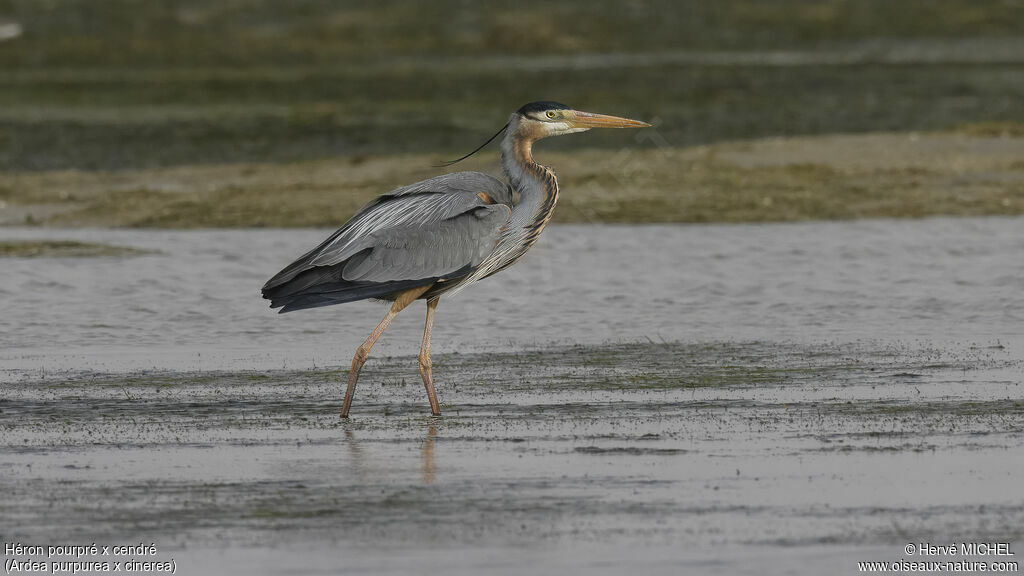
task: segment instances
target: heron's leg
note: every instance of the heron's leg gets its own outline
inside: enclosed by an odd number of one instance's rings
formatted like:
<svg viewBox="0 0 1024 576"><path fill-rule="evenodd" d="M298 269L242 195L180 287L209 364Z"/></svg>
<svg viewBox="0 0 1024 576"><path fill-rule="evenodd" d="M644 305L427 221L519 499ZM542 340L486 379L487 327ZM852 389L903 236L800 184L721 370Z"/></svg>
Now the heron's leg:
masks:
<svg viewBox="0 0 1024 576"><path fill-rule="evenodd" d="M434 298L427 301L427 312L424 333L419 358L420 373L424 383L433 416L440 416L439 404L436 395L431 372L432 364L430 356L430 348L431 336L434 313L438 303L438 298Z"/></svg>
<svg viewBox="0 0 1024 576"><path fill-rule="evenodd" d="M388 313L371 334L357 349L353 359L346 392L341 414L341 418L347 418L351 405L360 369L365 362L373 345L386 329L395 316L417 298L429 289L432 285L427 285L408 290L399 294Z"/></svg>

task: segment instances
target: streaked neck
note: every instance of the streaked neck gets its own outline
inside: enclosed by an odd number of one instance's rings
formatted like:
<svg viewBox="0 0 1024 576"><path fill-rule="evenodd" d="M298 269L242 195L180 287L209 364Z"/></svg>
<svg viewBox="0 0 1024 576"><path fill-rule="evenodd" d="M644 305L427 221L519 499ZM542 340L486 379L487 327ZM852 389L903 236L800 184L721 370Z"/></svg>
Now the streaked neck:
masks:
<svg viewBox="0 0 1024 576"><path fill-rule="evenodd" d="M512 186L520 194L520 199L517 205L524 203L542 203L546 200L551 203L551 209L557 199L558 189L554 174L550 169L535 162L532 157L532 148L533 140L511 130L501 142L501 154L502 166Z"/></svg>
<svg viewBox="0 0 1024 576"><path fill-rule="evenodd" d="M551 216L558 198L558 187L554 172L532 160L532 147L533 139L510 128L501 145L501 155L503 168L514 190L518 193L519 198L512 210L510 225L522 229L522 243L526 249L534 243Z"/></svg>

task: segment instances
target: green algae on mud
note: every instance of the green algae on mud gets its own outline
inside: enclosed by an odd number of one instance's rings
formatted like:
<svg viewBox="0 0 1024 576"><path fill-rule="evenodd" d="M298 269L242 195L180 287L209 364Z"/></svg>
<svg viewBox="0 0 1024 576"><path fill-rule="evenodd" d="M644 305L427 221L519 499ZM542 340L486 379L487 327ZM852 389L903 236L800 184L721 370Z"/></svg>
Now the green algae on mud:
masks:
<svg viewBox="0 0 1024 576"><path fill-rule="evenodd" d="M1012 215L1024 213L1024 138L1010 131L994 132L996 126L974 127L951 133L887 133L738 141L690 148L624 149L618 152L588 149L573 152L537 151L538 159L556 169L563 191L555 222L620 223L776 222L823 219L910 218L944 215ZM438 173L429 167L434 158L422 154L289 163L207 165L110 172L57 171L0 173L0 198L7 206L0 213L0 223L71 226L153 227L160 228L338 226L375 195ZM465 169L495 171L494 159L480 158L466 162Z"/></svg>
<svg viewBox="0 0 1024 576"><path fill-rule="evenodd" d="M676 146L782 134L949 128L969 122L1010 121L1022 117L1021 76L1005 72L1019 60L1023 12L1019 6L993 0L928 2L786 0L781 7L742 0L713 2L519 2L513 7L476 6L450 0L422 7L392 0L369 5L308 2L292 9L264 0L199 7L184 1L156 4L119 1L101 6L89 2L0 4L0 16L11 18L27 31L0 50L0 163L1 170L118 169L205 163L280 162L386 153L463 153L470 133L491 131L524 102L552 97L577 107L637 118L658 116L664 120L664 136ZM613 150L622 146L615 136L595 134L591 145ZM834 53L832 60L799 64L800 54Z"/></svg>
<svg viewBox="0 0 1024 576"><path fill-rule="evenodd" d="M146 251L135 248L103 244L61 240L44 240L42 241L0 241L0 258L41 258L118 257L135 256L150 253Z"/></svg>
<svg viewBox="0 0 1024 576"><path fill-rule="evenodd" d="M372 556L374 548L426 545L443 549L486 546L532 547L583 541L618 546L651 545L652 538L673 546L705 544L753 545L818 546L823 540L868 545L892 541L892 514L900 514L899 532L933 539L949 535L1014 539L1024 515L1011 482L1024 433L1024 411L1019 400L1021 359L1006 349L956 345L942 348L872 343L666 342L551 347L547 349L440 355L434 368L444 416L430 417L412 357L372 358L364 369L350 420L337 417L346 371L333 369L213 372L51 373L5 384L0 390L0 452L8 463L0 480L0 505L19 521L7 534L24 542L89 534L98 540L152 538L161 548L236 547L273 539L276 544L347 542ZM910 485L911 497L892 487L895 480Z"/></svg>
<svg viewBox="0 0 1024 576"><path fill-rule="evenodd" d="M117 1L117 9L88 2L0 4L0 20L10 19L26 30L0 52L0 225L100 226L173 228L337 226L374 195L438 173L428 166L463 153L502 123L522 102L551 98L585 109L654 121L656 127L629 136L607 130L543 143L537 158L555 168L565 191L556 221L624 223L765 222L792 220L1020 214L1024 209L1021 161L966 168L939 143L945 161L924 166L899 160L911 151L892 151L893 138L919 137L921 151L953 133L962 137L970 165L996 147L1020 149L1024 75L1007 73L1021 64L1024 9L1001 1L900 2L787 0L781 8L740 0L716 2L524 2L510 9L445 2L427 7L389 1L365 6L314 2L287 9L266 0L198 6ZM780 136L811 143L774 165L734 161L745 141L765 153L765 139ZM861 134L874 144L846 150L828 134ZM841 160L866 155L875 162L843 167ZM497 170L492 154L488 163L466 162L465 167ZM822 141L835 158L813 156Z"/></svg>
<svg viewBox="0 0 1024 576"><path fill-rule="evenodd" d="M1022 430L1024 409L1019 401L926 396L915 399L924 386L942 386L945 374L1020 369L1021 362L998 350L970 348L963 350L915 349L910 346L854 344L686 343L670 342L576 346L509 352L440 355L435 366L446 418L439 426L459 426L491 413L503 422L510 418L554 416L612 418L621 410L646 416L648 410L748 410L772 420L791 419L794 414L813 412L820 418L856 419L1001 418ZM139 444L167 441L148 426L197 442L195 431L279 429L333 429L342 426L365 427L413 425L425 418L418 377L409 358L372 358L363 372L351 424L337 419L338 404L346 371L334 369L216 372L79 373L46 375L45 379L12 383L2 401L4 412L23 417L10 431L69 426L89 431L88 442L102 441L108 424L117 422L117 428L135 429ZM31 434L24 443L46 442L45 437Z"/></svg>
<svg viewBox="0 0 1024 576"><path fill-rule="evenodd" d="M676 146L779 135L890 130L940 130L967 123L1020 120L1022 75L1007 73L1020 59L1024 13L1018 5L994 0L926 2L788 0L778 7L743 0L621 3L608 1L517 2L513 8L446 1L421 7L392 0L371 5L306 2L294 8L263 0L195 6L187 2L142 3L119 0L113 3L0 3L0 16L18 22L26 33L3 44L0 65L0 170L119 169L210 163L282 162L383 153L462 153L477 134L490 133L521 103L548 98L634 118L662 118L662 137ZM619 136L593 134L591 145L613 150L622 146Z"/></svg>
<svg viewBox="0 0 1024 576"><path fill-rule="evenodd" d="M1024 18L1018 4L996 0L948 0L939 4L925 0L906 0L896 4L883 0L836 1L788 0L770 6L748 0L720 0L716 2L655 0L627 6L609 0L525 1L494 7L479 7L452 0L419 5L394 0L344 3L306 2L290 7L268 0L249 0L239 3L139 3L128 0L111 0L102 8L86 0L70 0L58 6L36 2L0 4L3 15L22 23L27 33L0 52L0 65L15 69L39 66L71 68L87 66L110 70L131 66L201 68L209 65L243 68L258 66L292 67L304 63L328 65L383 56L426 54L451 57L468 53L493 55L664 50L670 48L697 50L818 48L829 43L878 38L938 38L1003 37L1017 34Z"/></svg>

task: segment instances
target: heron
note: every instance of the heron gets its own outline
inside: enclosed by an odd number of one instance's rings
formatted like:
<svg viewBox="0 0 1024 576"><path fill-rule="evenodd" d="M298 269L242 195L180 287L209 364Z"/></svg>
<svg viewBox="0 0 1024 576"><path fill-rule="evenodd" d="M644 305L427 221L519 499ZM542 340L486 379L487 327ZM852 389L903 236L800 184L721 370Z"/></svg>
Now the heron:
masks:
<svg viewBox="0 0 1024 576"><path fill-rule="evenodd" d="M359 373L373 346L398 313L418 299L426 300L426 321L417 363L433 416L441 416L434 385L430 348L434 314L441 296L453 294L514 264L535 244L552 215L560 192L553 170L532 160L533 143L545 137L581 132L594 128L637 128L651 126L646 122L576 110L555 101L530 102L512 113L505 126L470 154L443 164L447 166L468 158L503 133L499 159L508 183L481 172L455 172L431 178L388 192L369 202L323 242L284 268L263 285L262 294L281 313L370 299L393 302L387 314L355 352L340 417L349 417Z"/></svg>

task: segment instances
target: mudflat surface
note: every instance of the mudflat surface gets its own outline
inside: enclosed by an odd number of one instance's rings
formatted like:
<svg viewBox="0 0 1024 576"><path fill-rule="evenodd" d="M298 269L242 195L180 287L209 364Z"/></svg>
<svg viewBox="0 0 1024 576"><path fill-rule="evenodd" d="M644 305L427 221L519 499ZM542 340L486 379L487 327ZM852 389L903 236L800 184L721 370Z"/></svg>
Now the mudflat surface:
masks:
<svg viewBox="0 0 1024 576"><path fill-rule="evenodd" d="M2 410L10 425L4 432L4 510L15 526L4 537L28 543L95 541L116 543L153 542L186 573L221 573L268 546L274 557L249 572L273 574L288 566L300 573L377 573L439 567L458 573L544 571L560 564L586 566L605 574L632 568L665 573L706 562L710 550L721 549L714 572L728 574L751 568L764 556L785 551L772 573L808 573L807 559L853 574L853 560L903 559L903 541L1019 540L1024 511L1017 484L1024 467L1021 361L1004 349L939 350L857 345L799 346L758 343L701 343L554 348L540 352L449 355L435 366L443 383L443 418L429 418L409 357L373 363L364 378L351 421L337 418L341 370L76 375L7 386Z"/></svg>
<svg viewBox="0 0 1024 576"><path fill-rule="evenodd" d="M668 138L669 123L663 122L651 129L615 132L619 138L617 150L582 149L565 152L551 149L558 139L542 141L535 151L536 160L552 167L558 175L561 193L554 220L560 223L663 223L763 222L939 216L1019 215L1024 211L1024 129L1014 124L975 125L956 132L849 134L736 141L676 148ZM478 170L503 178L495 149L490 147L468 161L447 169L433 168L437 155L400 155L275 163L237 163L89 172L70 170L0 172L0 225L88 226L191 229L314 226L338 226L374 197L408 183L459 170ZM592 144L591 133L564 138L581 147Z"/></svg>
<svg viewBox="0 0 1024 576"><path fill-rule="evenodd" d="M414 363L423 311L417 304L401 314L364 368L350 421L337 418L349 355L385 310L373 303L276 316L257 297L261 281L328 231L161 231L3 229L4 241L76 241L130 248L138 252L79 257L4 257L0 291L18 303L1 319L0 506L4 511L3 540L25 544L157 544L159 560L174 559L181 574L398 573L427 570L462 574L543 572L582 567L596 573L696 571L723 574L857 572L856 561L934 559L905 555L907 543L997 541L1020 546L1024 505L1018 486L1024 467L1024 353L1020 218L970 218L742 226L659 227L553 226L523 263L440 305L435 332L435 370L444 417L431 418Z"/></svg>

